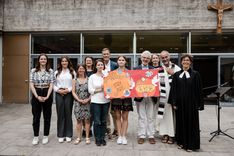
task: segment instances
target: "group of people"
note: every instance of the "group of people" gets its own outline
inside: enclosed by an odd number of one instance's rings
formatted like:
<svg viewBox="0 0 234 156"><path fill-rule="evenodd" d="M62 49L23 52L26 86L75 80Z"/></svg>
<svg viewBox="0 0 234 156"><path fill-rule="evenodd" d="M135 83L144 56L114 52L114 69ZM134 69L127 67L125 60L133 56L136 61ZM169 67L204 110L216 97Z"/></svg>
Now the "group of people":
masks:
<svg viewBox="0 0 234 156"><path fill-rule="evenodd" d="M199 73L191 68L193 60L189 54L182 55L181 60L182 69L178 66L170 61L170 55L168 51L163 51L159 54L152 54L148 51L144 51L141 55L141 64L133 69L138 70L158 70L158 74L160 82L160 97L125 98L121 98L108 99L104 97L103 82L105 73L115 70L123 72L129 69L126 67L127 61L126 56L119 56L116 63L110 60L110 51L107 47L102 50L103 59L98 59L94 62L93 57L86 57L83 64L79 64L75 70L69 58L65 56L61 57L56 71L55 72L49 67L47 54L39 54L37 66L30 71L30 88L32 92L32 98L31 103L32 107L34 136L32 144L36 146L39 142L39 132L41 111L43 112L44 122L44 135L42 140L42 144L47 144L49 140L49 135L51 115L51 109L53 100L52 91L54 90L56 96L57 126L57 136L60 143L65 141L72 142L73 133L72 110L78 123L76 124L77 136L74 140L74 144L79 144L82 140L82 126L85 131L85 143L90 145L90 131L93 127L95 142L97 146L106 145L105 134L110 135L110 119L113 119L114 127L114 131L118 137L116 143L126 145L128 141L126 137L128 126L128 119L129 111L133 111L133 101L135 101L138 115L138 144L143 144L147 137L150 144L156 144L155 137L156 131L161 137L163 143L173 144L175 140L180 148L189 151L200 149L200 139L199 116L198 110L204 110L202 98L202 85Z"/></svg>

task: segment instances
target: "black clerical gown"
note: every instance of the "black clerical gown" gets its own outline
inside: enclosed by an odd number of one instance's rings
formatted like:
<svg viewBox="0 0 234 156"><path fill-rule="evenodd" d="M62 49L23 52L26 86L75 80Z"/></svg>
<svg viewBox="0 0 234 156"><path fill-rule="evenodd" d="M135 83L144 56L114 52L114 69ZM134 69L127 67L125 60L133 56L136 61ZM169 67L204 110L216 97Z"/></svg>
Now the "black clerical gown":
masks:
<svg viewBox="0 0 234 156"><path fill-rule="evenodd" d="M177 107L176 112L176 140L178 145L182 145L184 149L188 149L193 150L200 149L200 138L199 119L199 115L198 110L203 110L204 106L202 98L202 84L200 74L196 71L195 71L190 68L188 71L190 77L186 78L186 74L184 74L182 78L180 76L182 72L183 74L183 70L176 72L173 76L169 99L169 103Z"/></svg>

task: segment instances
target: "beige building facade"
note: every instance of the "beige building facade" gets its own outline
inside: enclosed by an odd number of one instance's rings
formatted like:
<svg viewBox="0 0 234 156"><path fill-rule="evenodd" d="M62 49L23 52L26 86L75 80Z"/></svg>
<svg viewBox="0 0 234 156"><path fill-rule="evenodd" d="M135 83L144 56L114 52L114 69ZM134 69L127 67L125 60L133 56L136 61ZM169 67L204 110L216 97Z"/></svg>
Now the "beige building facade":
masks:
<svg viewBox="0 0 234 156"><path fill-rule="evenodd" d="M182 53L191 53L194 57L194 63L193 68L201 73L203 81L205 94L207 95L214 91L217 86L230 81L233 73L234 59L234 11L224 11L222 18L222 34L216 34L217 20L217 12L208 10L207 7L210 4L216 4L217 0L107 0L34 0L30 1L26 0L0 0L0 63L2 68L0 70L0 85L1 103L28 103L30 99L30 94L28 85L29 73L30 69L34 67L37 56L43 52L48 54L52 68L56 70L58 59L63 55L69 56L75 66L83 60L85 56L101 57L101 49L107 47L111 49L113 61L120 55L127 55L129 68L132 68L140 63L140 53L145 50L149 50L153 53L158 53L163 50L167 50L171 53L173 62L179 64L179 59ZM223 3L234 4L233 0L223 0Z"/></svg>

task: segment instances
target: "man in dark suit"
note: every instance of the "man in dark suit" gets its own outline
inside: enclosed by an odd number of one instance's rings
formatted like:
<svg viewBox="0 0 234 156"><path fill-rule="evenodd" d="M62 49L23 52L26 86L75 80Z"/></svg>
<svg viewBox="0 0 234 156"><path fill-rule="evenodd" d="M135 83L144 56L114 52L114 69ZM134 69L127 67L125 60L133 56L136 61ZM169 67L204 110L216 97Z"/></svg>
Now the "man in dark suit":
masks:
<svg viewBox="0 0 234 156"><path fill-rule="evenodd" d="M155 98L151 97L146 97L142 98L135 98L134 100L136 103L138 115L138 144L143 144L145 141L145 139L147 136L150 144L155 144L155 140L154 136L155 132L155 127L156 109ZM138 70L143 70L154 69L153 67L149 65L151 58L151 53L148 51L144 51L141 55L141 65L138 66L133 69Z"/></svg>
<svg viewBox="0 0 234 156"><path fill-rule="evenodd" d="M113 71L114 70L118 68L118 67L117 63L110 60L110 50L107 48L103 48L102 53L103 58L105 65L105 72ZM116 119L114 111L111 111L111 108L110 110L110 114L107 119L107 131L109 138L113 137L111 136L110 121L110 115L112 116L114 127L113 135L117 136L118 134L117 135L116 123Z"/></svg>

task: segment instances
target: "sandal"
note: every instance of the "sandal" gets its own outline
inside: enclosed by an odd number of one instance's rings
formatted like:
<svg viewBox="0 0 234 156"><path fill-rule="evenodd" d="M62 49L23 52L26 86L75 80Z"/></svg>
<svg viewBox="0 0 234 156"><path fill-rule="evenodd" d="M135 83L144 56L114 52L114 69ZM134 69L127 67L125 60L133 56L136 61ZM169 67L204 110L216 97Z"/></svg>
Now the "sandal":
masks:
<svg viewBox="0 0 234 156"><path fill-rule="evenodd" d="M80 143L82 141L80 140L82 139L78 138L74 141L74 145L76 145Z"/></svg>
<svg viewBox="0 0 234 156"><path fill-rule="evenodd" d="M192 152L192 150L190 149L185 150L188 152Z"/></svg>
<svg viewBox="0 0 234 156"><path fill-rule="evenodd" d="M91 143L90 138L86 138L86 144L90 144Z"/></svg>
<svg viewBox="0 0 234 156"><path fill-rule="evenodd" d="M161 141L163 143L167 143L169 138L167 135L164 135Z"/></svg>
<svg viewBox="0 0 234 156"><path fill-rule="evenodd" d="M174 144L174 142L173 138L169 137L168 136L168 140L167 143L170 144Z"/></svg>
<svg viewBox="0 0 234 156"><path fill-rule="evenodd" d="M179 146L176 148L181 149L183 148L183 145L177 145Z"/></svg>

